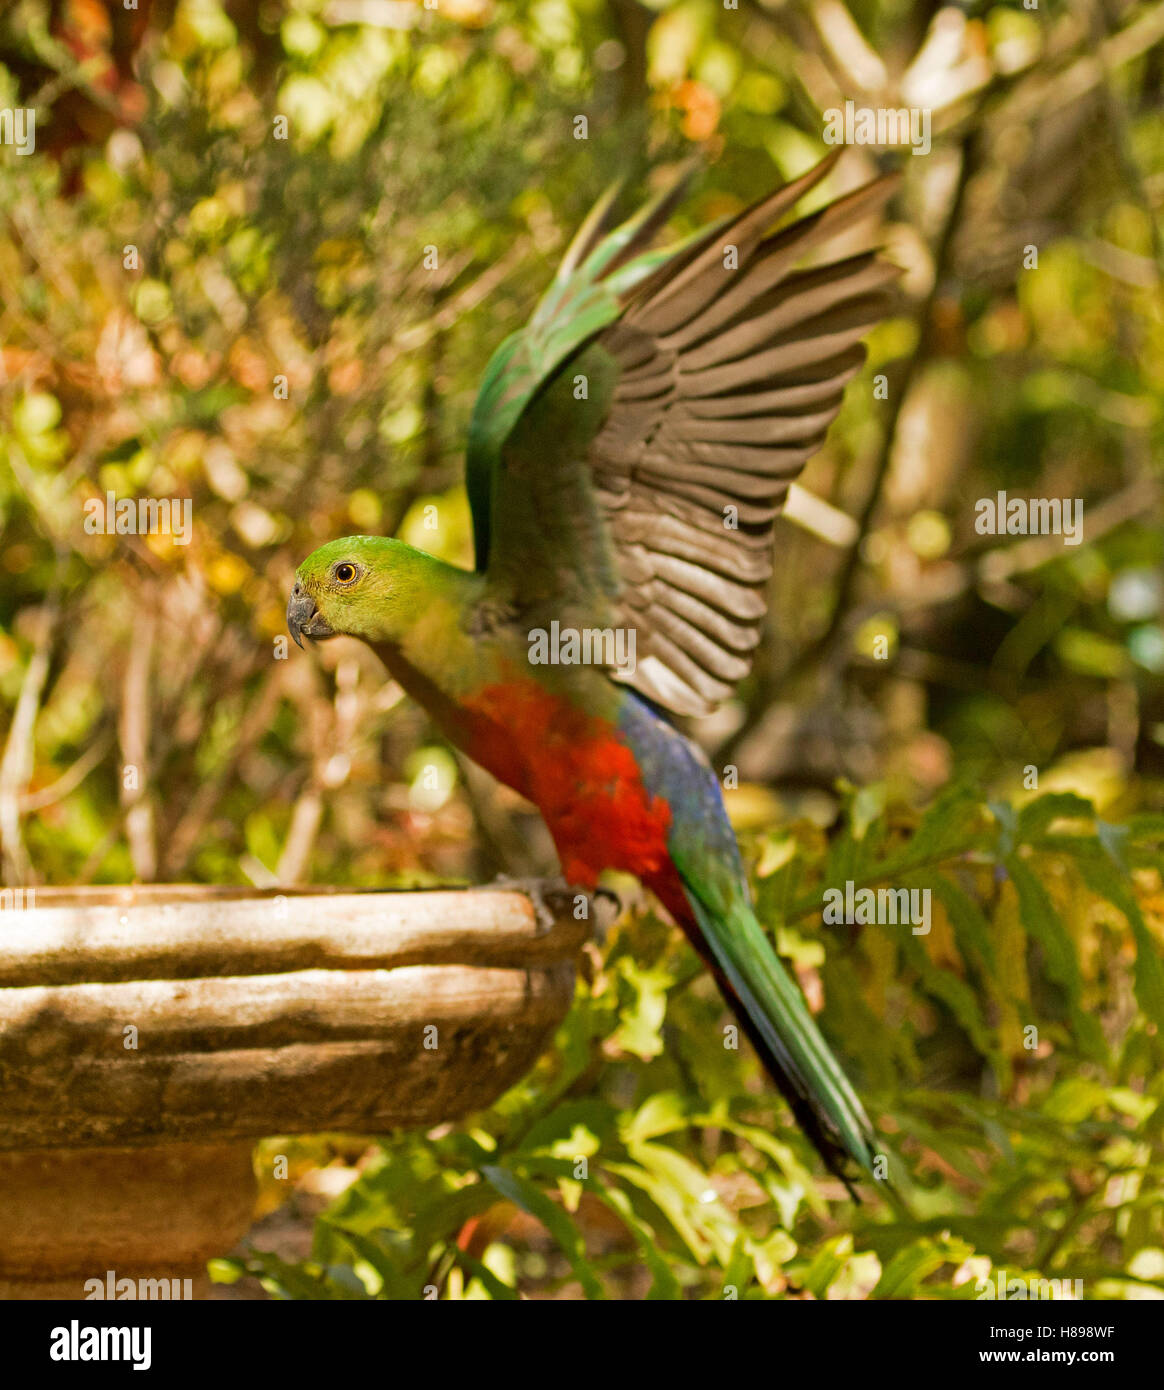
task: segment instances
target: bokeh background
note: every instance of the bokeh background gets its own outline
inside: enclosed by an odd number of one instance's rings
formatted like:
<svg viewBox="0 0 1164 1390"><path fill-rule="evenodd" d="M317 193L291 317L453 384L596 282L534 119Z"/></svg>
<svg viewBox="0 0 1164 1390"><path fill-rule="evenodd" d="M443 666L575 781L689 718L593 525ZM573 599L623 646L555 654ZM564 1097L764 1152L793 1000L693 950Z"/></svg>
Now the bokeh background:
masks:
<svg viewBox="0 0 1164 1390"><path fill-rule="evenodd" d="M995 1270L1084 1280L1085 1297L1159 1297L1163 1289L1164 602L1161 447L1164 442L1164 5L1107 0L942 5L931 0L544 0L520 5L481 0L138 0L15 0L0 16L0 108L36 107L36 153L0 146L0 842L5 885L173 881L413 886L553 871L553 849L533 810L447 750L366 649L343 639L306 656L284 644L284 606L295 565L323 540L357 531L390 534L471 564L461 451L477 383L491 351L530 311L574 229L612 177L626 176L628 209L697 149L704 167L675 232L736 208L823 155L824 111L845 102L931 110L932 151L851 149L822 198L893 166L905 174L885 235L903 275L900 311L870 337L869 362L780 529L767 638L736 700L692 729L724 776L763 912L890 1142L904 1197L852 1206L764 1087L752 1055L721 1050L722 1006L683 940L638 899L589 960L571 1021L534 1074L486 1115L424 1135L279 1141L295 1157L290 1181L275 1181L262 1148L263 1206L251 1246L214 1267L236 1293L315 1297L514 1296L968 1297ZM822 889L845 880L931 887L937 907L928 938L821 923ZM977 534L975 501L998 493L1083 499L1085 541ZM84 504L106 495L191 499L191 541L86 532Z"/></svg>

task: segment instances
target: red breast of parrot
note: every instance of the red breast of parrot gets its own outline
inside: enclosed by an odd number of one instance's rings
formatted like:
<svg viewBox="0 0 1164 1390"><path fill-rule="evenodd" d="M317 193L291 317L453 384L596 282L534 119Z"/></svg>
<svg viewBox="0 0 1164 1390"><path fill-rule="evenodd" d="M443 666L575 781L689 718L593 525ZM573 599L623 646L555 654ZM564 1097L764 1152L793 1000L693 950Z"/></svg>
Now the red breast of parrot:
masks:
<svg viewBox="0 0 1164 1390"><path fill-rule="evenodd" d="M613 226L609 196L588 217L528 325L501 344L487 368L468 433L467 482L474 523L476 569L464 571L392 538L346 537L321 546L300 566L287 610L295 640L346 634L366 640L455 745L538 807L554 839L566 880L589 889L607 868L633 873L651 889L692 940L804 1129L835 1173L850 1159L869 1174L875 1145L865 1111L758 921L717 779L699 748L672 723L674 717L710 713L748 671L765 614L764 587L774 568L774 523L792 481L819 447L863 358L862 337L886 312L896 271L868 249L829 260L828 247L838 234L875 216L893 187L886 178L840 197L808 216L789 221L794 205L832 169L832 156L806 174L675 247L648 249L683 192L680 183L622 225Z"/></svg>

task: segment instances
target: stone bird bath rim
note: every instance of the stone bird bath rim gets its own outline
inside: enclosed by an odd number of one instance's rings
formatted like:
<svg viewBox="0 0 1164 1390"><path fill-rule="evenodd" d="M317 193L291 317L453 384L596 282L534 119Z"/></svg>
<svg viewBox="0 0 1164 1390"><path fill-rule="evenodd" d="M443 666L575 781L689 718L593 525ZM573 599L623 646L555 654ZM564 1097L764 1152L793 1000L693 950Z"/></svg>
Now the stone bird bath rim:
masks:
<svg viewBox="0 0 1164 1390"><path fill-rule="evenodd" d="M252 1142L270 1135L334 1131L366 1133L436 1124L487 1106L536 1061L573 999L573 962L605 903L577 919L573 892L546 885L538 906L518 887L405 891L134 885L36 889L33 906L0 912L0 1229L0 1297L81 1297L84 1281L114 1269L119 1277L191 1277L202 1294L204 1260L227 1251L248 1227L253 1204Z"/></svg>

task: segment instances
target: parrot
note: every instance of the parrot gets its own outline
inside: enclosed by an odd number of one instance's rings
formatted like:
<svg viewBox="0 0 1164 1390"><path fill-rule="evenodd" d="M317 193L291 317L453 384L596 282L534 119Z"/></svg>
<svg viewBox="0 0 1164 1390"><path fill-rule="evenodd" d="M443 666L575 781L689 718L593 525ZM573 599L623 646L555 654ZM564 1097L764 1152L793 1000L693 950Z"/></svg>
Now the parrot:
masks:
<svg viewBox="0 0 1164 1390"><path fill-rule="evenodd" d="M758 918L718 776L680 721L712 713L749 672L766 616L765 587L775 568L777 518L795 477L819 448L865 358L864 336L890 313L899 270L860 232L860 251L829 252L841 232L876 225L897 178L886 174L799 217L795 206L834 168L835 152L748 206L661 248L656 241L685 194L690 170L623 222L615 215L618 187L605 194L581 225L527 324L500 343L488 364L467 428L465 473L476 559L469 571L388 536L348 536L321 545L297 568L287 607L288 630L298 645L344 635L363 640L454 747L540 810L569 885L593 891L605 870L631 874L650 890L690 940L827 1169L846 1183L877 1176L874 1132L865 1109Z"/></svg>

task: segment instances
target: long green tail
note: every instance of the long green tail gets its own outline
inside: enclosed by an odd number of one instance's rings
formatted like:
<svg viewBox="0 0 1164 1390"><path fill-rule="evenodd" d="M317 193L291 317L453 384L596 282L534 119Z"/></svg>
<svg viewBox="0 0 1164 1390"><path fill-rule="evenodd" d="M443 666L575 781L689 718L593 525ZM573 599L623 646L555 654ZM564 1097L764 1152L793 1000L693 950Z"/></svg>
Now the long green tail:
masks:
<svg viewBox="0 0 1164 1390"><path fill-rule="evenodd" d="M873 1131L864 1108L809 1012L801 993L782 965L749 905L736 902L726 919L714 914L689 891L687 895L703 939L699 946L765 1064L831 1171L847 1181L843 1166L846 1156L856 1162L866 1174L873 1174Z"/></svg>

